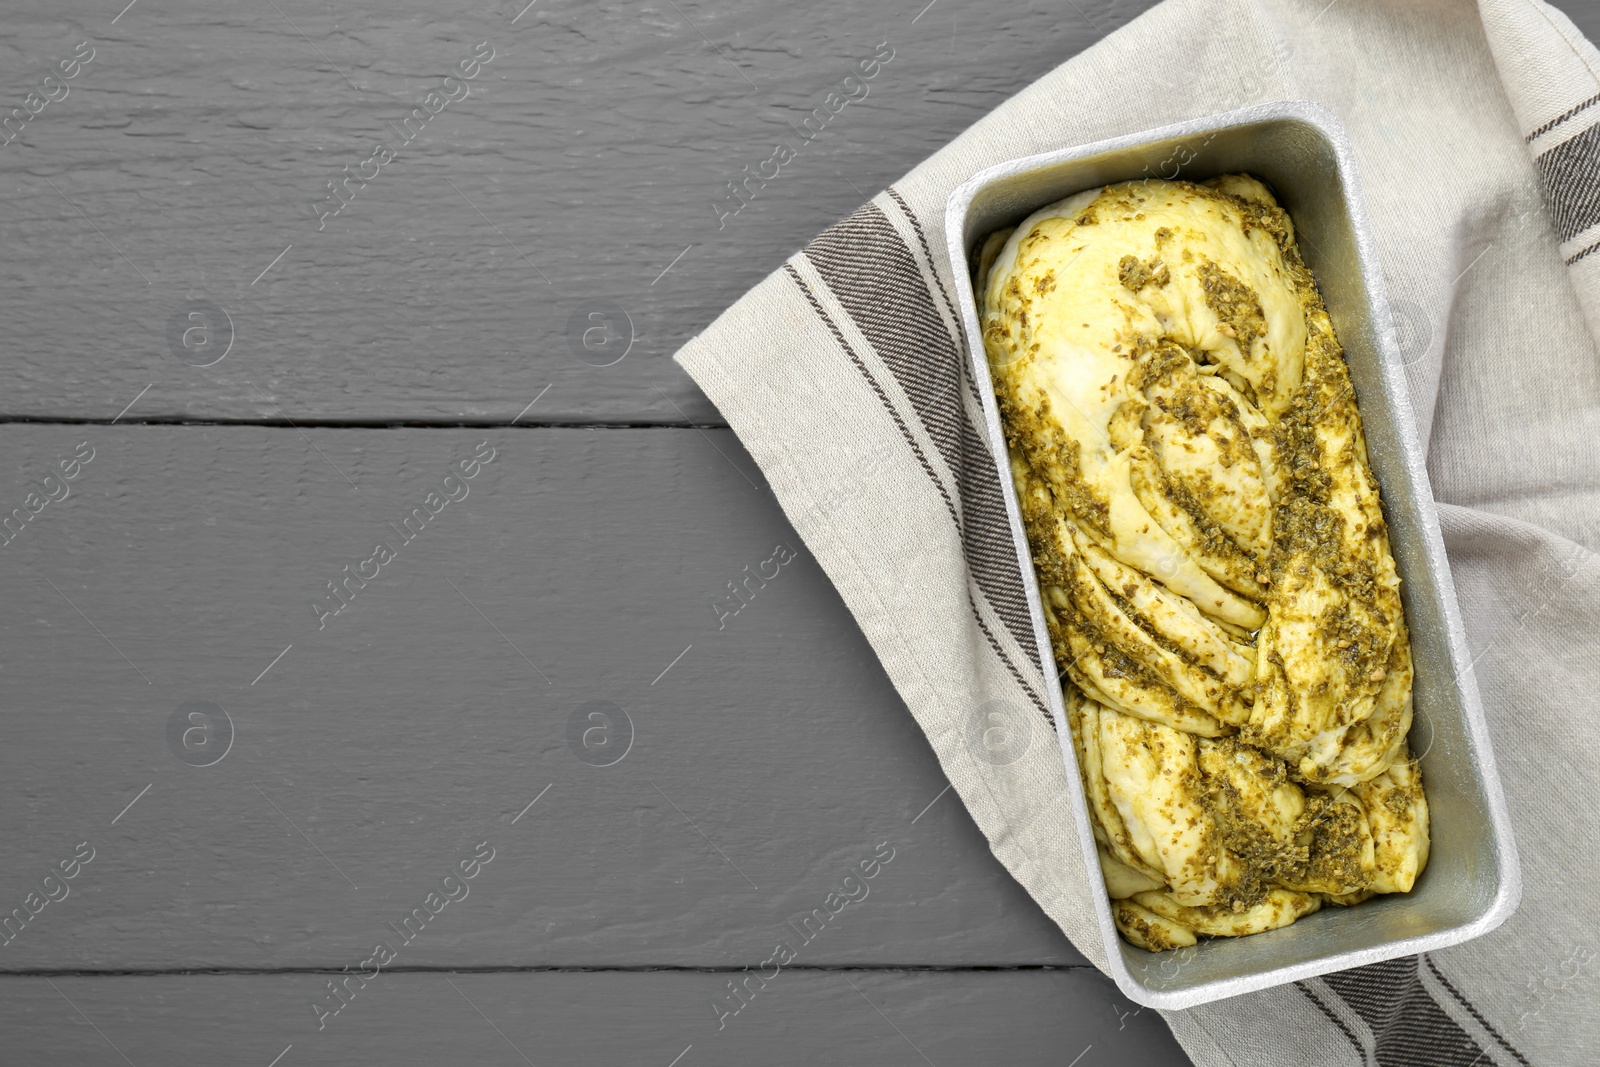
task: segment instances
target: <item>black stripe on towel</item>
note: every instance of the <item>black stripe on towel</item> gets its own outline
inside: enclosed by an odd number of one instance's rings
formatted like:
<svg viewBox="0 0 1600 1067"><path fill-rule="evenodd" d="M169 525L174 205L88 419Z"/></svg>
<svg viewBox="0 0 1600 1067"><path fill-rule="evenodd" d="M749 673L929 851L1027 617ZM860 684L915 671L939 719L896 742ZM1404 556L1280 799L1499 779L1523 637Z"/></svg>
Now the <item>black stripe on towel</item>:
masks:
<svg viewBox="0 0 1600 1067"><path fill-rule="evenodd" d="M957 334L955 340L959 348L964 348L964 341L960 335L960 317L941 278L921 223L901 194L891 185L885 191L892 197L915 232L927 264L927 272L936 283ZM975 402L979 402L978 390L970 374L965 377L969 393Z"/></svg>
<svg viewBox="0 0 1600 1067"><path fill-rule="evenodd" d="M1305 982L1296 982L1295 987L1311 1001L1344 1035L1364 1064L1366 1059L1366 1050L1357 1036L1336 1012L1331 1009Z"/></svg>
<svg viewBox="0 0 1600 1067"><path fill-rule="evenodd" d="M1580 103L1554 119L1537 128L1525 137L1525 143L1529 143L1590 107L1600 102L1600 94L1596 94Z"/></svg>
<svg viewBox="0 0 1600 1067"><path fill-rule="evenodd" d="M960 318L938 272L921 223L908 204L898 191L890 185L886 190L899 207L902 213L911 225L917 237L932 276L939 289L952 323L959 323Z"/></svg>
<svg viewBox="0 0 1600 1067"><path fill-rule="evenodd" d="M1418 957L1412 956L1324 976L1322 981L1359 1015L1370 1030L1375 1041L1374 1060L1381 1067L1479 1067L1492 1062L1483 1048L1438 1004L1420 978Z"/></svg>
<svg viewBox="0 0 1600 1067"><path fill-rule="evenodd" d="M804 254L903 390L954 477L964 555L981 590L1019 646L1037 661L1038 651L995 461L969 416L961 394L967 375L962 351L948 331L910 249L882 210L870 203L817 237Z"/></svg>
<svg viewBox="0 0 1600 1067"><path fill-rule="evenodd" d="M785 264L784 270L804 296L814 312L830 331L838 344L871 387L899 429L903 438L943 498L948 511L959 533L961 523L949 494L893 403L808 286L791 264ZM969 587L968 600L973 616L991 648L1020 687L1054 729L1055 723L1048 706L1028 682L999 644L985 622L971 596Z"/></svg>
<svg viewBox="0 0 1600 1067"><path fill-rule="evenodd" d="M1558 238L1563 243L1600 223L1600 123L1579 134L1537 156L1535 162L1547 199Z"/></svg>
<svg viewBox="0 0 1600 1067"><path fill-rule="evenodd" d="M1430 956L1422 956L1434 977L1492 1038L1524 1067L1531 1067L1529 1061L1499 1033L1466 997L1449 980Z"/></svg>

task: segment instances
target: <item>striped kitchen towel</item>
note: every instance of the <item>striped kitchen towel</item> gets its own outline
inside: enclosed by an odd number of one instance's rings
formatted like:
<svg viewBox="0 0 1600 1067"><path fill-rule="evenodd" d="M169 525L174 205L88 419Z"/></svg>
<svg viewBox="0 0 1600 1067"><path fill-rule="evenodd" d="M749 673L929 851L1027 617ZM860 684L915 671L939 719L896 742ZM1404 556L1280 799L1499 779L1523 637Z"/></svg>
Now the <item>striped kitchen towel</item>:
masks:
<svg viewBox="0 0 1600 1067"><path fill-rule="evenodd" d="M1557 240L1592 331L1600 336L1600 53L1563 14L1542 3L1484 3L1483 16L1489 43L1514 113L1533 158Z"/></svg>
<svg viewBox="0 0 1600 1067"><path fill-rule="evenodd" d="M1591 456L1600 434L1600 323L1599 72L1594 47L1540 0L1333 0L1168 0L1017 95L786 262L675 357L724 413L860 624L995 854L1092 962L1105 962L1090 902L1101 889L1080 858L1045 693L1056 680L1042 672L1004 514L998 472L981 438L978 393L965 368L954 278L942 256L944 203L954 186L995 162L1277 99L1312 98L1338 114L1355 146L1481 688L1524 865L1523 908L1498 931L1455 949L1314 979L1166 1016L1197 1064L1571 1064L1600 1061L1600 938L1586 912L1599 895L1600 719L1591 710L1600 685L1600 467Z"/></svg>

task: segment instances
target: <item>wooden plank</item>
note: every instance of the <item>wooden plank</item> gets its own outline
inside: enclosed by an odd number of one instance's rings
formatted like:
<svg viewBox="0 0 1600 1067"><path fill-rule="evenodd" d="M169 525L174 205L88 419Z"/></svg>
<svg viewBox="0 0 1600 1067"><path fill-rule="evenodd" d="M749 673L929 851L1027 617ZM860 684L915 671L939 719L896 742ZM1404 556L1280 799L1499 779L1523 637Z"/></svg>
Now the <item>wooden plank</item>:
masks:
<svg viewBox="0 0 1600 1067"><path fill-rule="evenodd" d="M529 417L557 422L717 422L716 411L666 357L819 230L915 165L1006 98L1149 6L1147 0L1081 0L1065 8L1017 0L862 5L836 0L797 6L773 0L681 5L453 0L419 12L335 9L299 1L270 6L219 6L198 0L104 7L71 21L50 0L18 0L6 12L13 78L2 111L17 106L83 40L95 56L0 154L8 194L0 223L0 308L8 342L0 352L0 416L109 418L149 385L130 418L509 422L546 385L552 388ZM714 205L808 115L881 40L895 50L861 101L847 105L738 215L723 223ZM483 40L496 56L369 184L352 183L349 207L320 228L311 206L363 160ZM227 311L235 339L223 361L200 369L175 356L167 330L201 299ZM633 344L621 363L571 346L604 305L623 310L610 346ZM1562 4L1591 36L1600 35L1600 5Z"/></svg>
<svg viewBox="0 0 1600 1067"><path fill-rule="evenodd" d="M510 422L547 385L551 389L527 417L552 422L717 422L716 411L666 357L816 232L860 204L1013 93L1148 6L1147 0L1083 0L1065 9L1018 0L862 5L840 0L797 6L773 0L715 4L458 0L405 11L306 3L220 6L196 0L82 8L74 20L46 0L20 0L7 10L9 110L85 40L94 55L0 154L7 208L0 216L0 312L7 338L0 355L0 417L111 418L148 386L128 419ZM882 40L894 54L846 107L737 215L724 223L714 205L803 121ZM439 88L453 95L388 165L362 167L380 140L400 146L404 119ZM220 309L205 356L173 343L201 299ZM320 222L313 210L348 166L357 174L340 215ZM444 87L443 78L485 40L495 56L471 81ZM608 307L616 333L598 354L578 343Z"/></svg>
<svg viewBox="0 0 1600 1067"><path fill-rule="evenodd" d="M327 429L7 425L0 428L0 516L38 501L41 510L0 551L0 676L9 714L0 764L0 915L18 907L85 840L95 856L0 952L0 969L333 968L356 962L485 840L495 858L405 951L411 966L749 965L792 919L816 910L882 842L896 857L813 945L813 964L1062 964L1082 959L991 855L852 620L729 432L680 429ZM380 541L398 552L321 630L313 605L346 565L358 569ZM618 704L633 723L632 747L612 766L584 762L573 729L606 761L604 722L587 718L592 701ZM737 614L718 616L730 583L765 563L770 578ZM462 493L403 541L401 523L432 493ZM190 722L190 702L211 703L213 754L231 721L232 747L207 767L206 721ZM457 461L494 450L471 480L445 479ZM47 475L89 448L94 456L65 483Z"/></svg>
<svg viewBox="0 0 1600 1067"><path fill-rule="evenodd" d="M713 972L380 973L355 994L338 1016L323 1018L313 1009L329 976L311 974L0 978L0 1031L5 1032L8 1063L71 1063L82 1067L229 1062L265 1067L410 1063L541 1064L638 1064L671 1067L740 1063L803 1067L819 1064L973 1064L1181 1067L1189 1063L1156 1012L1139 1010L1121 999L1111 982L1092 970L883 972L796 970L778 972L735 1016L719 1017L711 1008L732 976Z"/></svg>

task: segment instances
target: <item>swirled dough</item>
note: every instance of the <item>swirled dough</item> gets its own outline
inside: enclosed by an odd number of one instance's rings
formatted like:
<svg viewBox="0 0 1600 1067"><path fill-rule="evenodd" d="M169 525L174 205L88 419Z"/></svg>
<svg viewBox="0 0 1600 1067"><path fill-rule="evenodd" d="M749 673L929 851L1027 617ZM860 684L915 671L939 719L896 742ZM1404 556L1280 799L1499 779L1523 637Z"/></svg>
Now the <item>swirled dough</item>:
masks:
<svg viewBox="0 0 1600 1067"><path fill-rule="evenodd" d="M1193 943L1194 935L1234 936L1285 925L1329 902L1343 904L1410 888L1427 861L1427 807L1405 740L1411 721L1411 659L1397 576L1349 376L1321 298L1296 246L1293 224L1263 184L1245 174L1201 182L1147 180L1090 190L1049 206L983 244L978 274L983 334L1056 659L1067 680L1070 717L1107 884L1124 934L1151 949Z"/></svg>

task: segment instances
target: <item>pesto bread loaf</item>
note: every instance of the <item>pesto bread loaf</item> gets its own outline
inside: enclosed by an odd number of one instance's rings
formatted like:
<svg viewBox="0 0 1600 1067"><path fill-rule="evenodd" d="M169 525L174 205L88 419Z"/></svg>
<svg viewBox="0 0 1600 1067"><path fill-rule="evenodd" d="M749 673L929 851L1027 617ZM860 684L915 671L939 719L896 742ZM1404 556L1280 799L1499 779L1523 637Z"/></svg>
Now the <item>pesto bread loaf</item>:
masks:
<svg viewBox="0 0 1600 1067"><path fill-rule="evenodd" d="M979 254L978 290L984 340L1102 861L1119 928L1133 943L1156 950L1286 925L1326 904L1353 905L1374 893L1407 892L1427 861L1427 806L1406 738L1411 720L1411 658L1397 576L1349 374L1315 283L1298 252L1292 222L1262 183L1245 174L1200 182L1145 180L1090 190L1044 208L1015 228L991 236Z"/></svg>

